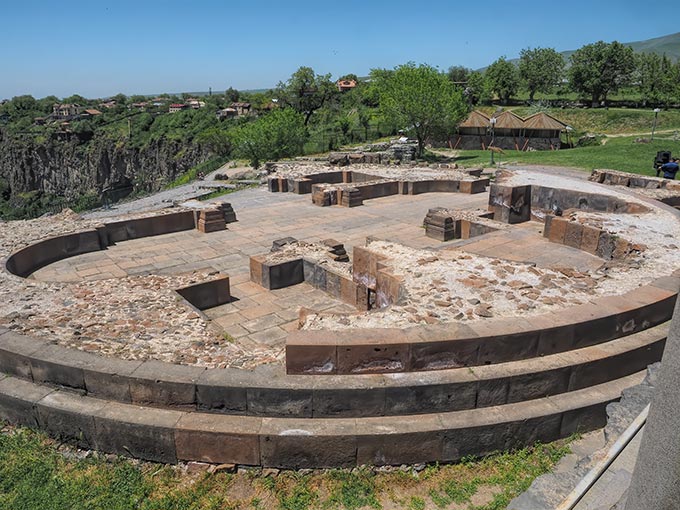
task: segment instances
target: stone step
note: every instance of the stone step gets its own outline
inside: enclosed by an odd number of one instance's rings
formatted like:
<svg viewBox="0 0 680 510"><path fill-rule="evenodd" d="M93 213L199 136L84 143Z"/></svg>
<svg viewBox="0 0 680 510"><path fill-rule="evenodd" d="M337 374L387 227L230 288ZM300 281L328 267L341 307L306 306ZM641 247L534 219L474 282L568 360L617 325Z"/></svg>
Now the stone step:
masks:
<svg viewBox="0 0 680 510"><path fill-rule="evenodd" d="M605 405L619 398L623 390L640 383L644 378L645 370L607 383L551 397L479 409L403 416L359 418L275 418L225 415L163 409L127 404L84 396L71 391L54 389L9 376L0 375L0 418L16 424L40 428L56 438L74 440L79 446L157 462L198 461L287 468L348 467L365 464L392 465L439 461L455 461L467 455L483 455L493 452L553 440L604 426L606 419Z"/></svg>
<svg viewBox="0 0 680 510"><path fill-rule="evenodd" d="M308 417L366 417L453 411L494 406L557 395L595 385L632 374L659 360L662 355L668 323L606 343L546 356L492 365L396 374L384 374L296 376L287 375L280 365L264 366L252 371L233 369L208 369L157 362L133 362L101 357L52 345L7 331L0 335L0 371L38 383L71 388L97 398L170 409L197 410L226 414L277 417L287 416Z"/></svg>

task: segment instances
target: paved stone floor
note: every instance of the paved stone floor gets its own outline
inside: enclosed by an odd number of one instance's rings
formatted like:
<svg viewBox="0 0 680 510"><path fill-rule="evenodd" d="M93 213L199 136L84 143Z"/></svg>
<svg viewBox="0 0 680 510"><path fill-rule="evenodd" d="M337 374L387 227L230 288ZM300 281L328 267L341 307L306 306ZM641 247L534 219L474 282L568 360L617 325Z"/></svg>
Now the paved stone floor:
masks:
<svg viewBox="0 0 680 510"><path fill-rule="evenodd" d="M230 276L233 302L204 312L230 335L244 344L283 345L287 332L296 329L299 308L303 306L319 311L352 312L350 307L305 284L270 292L249 281L249 256L269 251L273 240L288 236L307 242L333 238L344 244L350 252L352 245L364 245L366 236L396 241L417 248L438 248L461 245L470 252L513 260L532 261L539 265L593 268L601 265L601 260L585 253L562 245L551 244L549 250L545 249L547 241L540 234L541 224L531 223L471 240L443 243L426 237L421 223L428 209L437 206L452 208L487 208L488 192L474 195L435 193L412 196L393 196L366 201L364 205L352 209L337 206L321 208L312 204L310 196L287 193L271 193L262 188L243 190L220 199L231 203L239 221L228 225L228 230L206 234L194 230L123 242L104 251L91 253L59 261L34 273L33 278L46 281L75 281L111 278L143 274L177 274L199 269L211 268Z"/></svg>

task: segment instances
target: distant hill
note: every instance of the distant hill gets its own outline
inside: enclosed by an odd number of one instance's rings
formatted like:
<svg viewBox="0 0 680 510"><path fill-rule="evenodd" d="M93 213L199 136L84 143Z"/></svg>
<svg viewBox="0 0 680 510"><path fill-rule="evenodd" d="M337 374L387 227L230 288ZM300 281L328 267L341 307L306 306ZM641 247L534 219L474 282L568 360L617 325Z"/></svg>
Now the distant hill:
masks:
<svg viewBox="0 0 680 510"><path fill-rule="evenodd" d="M621 43L630 47L636 52L664 54L669 58L674 61L680 60L680 32L659 37L641 41ZM560 53L568 64L569 58L576 50L568 50ZM515 58L508 61L515 64L519 64L519 58ZM486 67L478 70L484 71Z"/></svg>

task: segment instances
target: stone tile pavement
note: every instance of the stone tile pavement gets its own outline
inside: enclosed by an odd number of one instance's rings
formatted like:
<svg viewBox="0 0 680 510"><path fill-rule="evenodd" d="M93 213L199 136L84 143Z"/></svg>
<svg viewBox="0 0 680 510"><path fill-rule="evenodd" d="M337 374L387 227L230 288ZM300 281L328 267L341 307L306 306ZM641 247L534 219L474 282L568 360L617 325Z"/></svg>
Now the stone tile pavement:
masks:
<svg viewBox="0 0 680 510"><path fill-rule="evenodd" d="M531 224L481 237L476 240L441 243L425 236L422 221L429 208L439 206L451 208L486 208L488 197L487 193L474 195L435 193L412 196L393 196L366 201L362 207L350 208L336 206L323 208L313 205L309 195L297 195L289 193L271 193L263 188L245 190L220 198L231 203L239 221L229 224L227 230L206 234L194 230L123 242L108 249L59 261L34 273L33 277L40 280L71 282L122 277L128 275L161 274L179 274L201 269L217 270L230 276L233 302L204 312L228 334L243 344L283 346L287 332L296 328L299 308L303 306L319 311L351 312L352 308L305 284L270 292L249 281L249 259L251 255L268 252L274 239L291 236L299 240L314 241L333 238L344 244L349 252L354 245L364 245L367 236L396 241L417 248L438 248L461 245L470 252L513 260L529 260L546 265L588 266L596 263L599 259L565 246L550 244L540 236L540 224Z"/></svg>

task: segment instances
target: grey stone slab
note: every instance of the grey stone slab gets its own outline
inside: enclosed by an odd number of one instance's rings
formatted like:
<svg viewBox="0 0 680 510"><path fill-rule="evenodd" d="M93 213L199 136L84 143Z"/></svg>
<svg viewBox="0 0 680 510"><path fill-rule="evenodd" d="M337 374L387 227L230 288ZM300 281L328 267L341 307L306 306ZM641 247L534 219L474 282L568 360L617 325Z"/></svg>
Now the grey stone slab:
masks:
<svg viewBox="0 0 680 510"><path fill-rule="evenodd" d="M0 335L0 372L32 380L30 357L36 352L45 346L45 342L30 336L22 335L10 331L5 329Z"/></svg>
<svg viewBox="0 0 680 510"><path fill-rule="evenodd" d="M95 356L91 354L73 349L69 349L56 345L47 345L31 355L31 373L35 382L44 382L76 389L85 390L84 369L90 366Z"/></svg>
<svg viewBox="0 0 680 510"><path fill-rule="evenodd" d="M201 367L193 367L154 361L146 361L130 375L130 394L132 402L143 404L151 404L171 406L191 409L196 407L196 383L205 369Z"/></svg>
<svg viewBox="0 0 680 510"><path fill-rule="evenodd" d="M263 466L294 469L326 467L352 467L356 465L357 457L357 440L355 436L355 421L350 419L337 419L317 420L313 423L300 420L277 420L270 418L263 418L261 431L260 442L261 461Z"/></svg>
<svg viewBox="0 0 680 510"><path fill-rule="evenodd" d="M41 386L19 379L7 376L0 379L0 418L13 424L26 426L34 428L38 428L38 414L35 405L35 403L56 390L45 386Z"/></svg>
<svg viewBox="0 0 680 510"><path fill-rule="evenodd" d="M93 415L107 405L106 401L82 396L62 390L53 392L47 395L35 404L38 414L38 422L41 429L47 432L50 436L65 440L73 440L80 446L86 448L97 448L96 438Z"/></svg>
<svg viewBox="0 0 680 510"><path fill-rule="evenodd" d="M168 463L177 463L175 444L174 433L176 425L184 413L176 411L135 406L127 404L109 403L94 415L95 429L95 440L98 448L104 451L157 462Z"/></svg>
<svg viewBox="0 0 680 510"><path fill-rule="evenodd" d="M202 373L196 383L196 400L198 409L214 411L230 414L247 414L247 388L255 383L255 378L251 371L232 369L209 369Z"/></svg>
<svg viewBox="0 0 680 510"><path fill-rule="evenodd" d="M94 357L89 365L83 368L83 373L85 388L88 394L94 397L112 399L121 402L131 402L130 389L130 376L142 365L142 361L130 361L114 358Z"/></svg>

